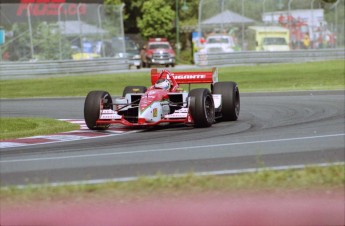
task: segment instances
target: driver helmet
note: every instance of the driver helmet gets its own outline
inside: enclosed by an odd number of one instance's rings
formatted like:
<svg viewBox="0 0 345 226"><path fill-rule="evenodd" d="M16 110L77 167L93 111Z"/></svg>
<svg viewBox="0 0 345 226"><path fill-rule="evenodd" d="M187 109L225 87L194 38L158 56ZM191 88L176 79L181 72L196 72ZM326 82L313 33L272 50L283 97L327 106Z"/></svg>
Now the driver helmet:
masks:
<svg viewBox="0 0 345 226"><path fill-rule="evenodd" d="M158 79L154 86L155 88L160 89L169 90L170 88L170 82L166 79Z"/></svg>

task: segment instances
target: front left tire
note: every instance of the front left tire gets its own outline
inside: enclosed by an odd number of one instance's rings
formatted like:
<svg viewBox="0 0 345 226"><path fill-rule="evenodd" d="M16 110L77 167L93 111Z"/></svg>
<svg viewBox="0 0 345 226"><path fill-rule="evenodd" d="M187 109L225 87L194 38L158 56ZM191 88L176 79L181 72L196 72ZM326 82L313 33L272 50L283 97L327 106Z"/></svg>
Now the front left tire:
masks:
<svg viewBox="0 0 345 226"><path fill-rule="evenodd" d="M199 89L195 89L191 90L189 94L190 100L190 104L189 109L192 117L194 121L194 126L198 128L210 127L214 122L215 120L215 110L214 103L212 95L208 89L200 88Z"/></svg>

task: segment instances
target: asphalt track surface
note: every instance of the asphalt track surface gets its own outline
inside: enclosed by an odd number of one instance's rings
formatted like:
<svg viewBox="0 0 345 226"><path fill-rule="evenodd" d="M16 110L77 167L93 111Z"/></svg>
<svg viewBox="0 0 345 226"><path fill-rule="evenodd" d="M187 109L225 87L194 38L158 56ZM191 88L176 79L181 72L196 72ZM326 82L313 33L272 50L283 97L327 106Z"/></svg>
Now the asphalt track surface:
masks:
<svg viewBox="0 0 345 226"><path fill-rule="evenodd" d="M306 92L270 93L241 93L241 110L239 120L234 122L222 122L214 124L211 128L196 129L190 126L162 126L138 132L102 138L13 148L0 149L1 186L49 183L55 183L84 182L95 183L105 180L125 180L139 176L151 176L158 173L169 174L182 174L188 172L220 174L264 167L284 167L325 163L344 162L345 132L345 98L344 91L304 91ZM0 106L1 117L22 117L27 116L56 118L83 119L83 98L47 98L43 99L1 99Z"/></svg>

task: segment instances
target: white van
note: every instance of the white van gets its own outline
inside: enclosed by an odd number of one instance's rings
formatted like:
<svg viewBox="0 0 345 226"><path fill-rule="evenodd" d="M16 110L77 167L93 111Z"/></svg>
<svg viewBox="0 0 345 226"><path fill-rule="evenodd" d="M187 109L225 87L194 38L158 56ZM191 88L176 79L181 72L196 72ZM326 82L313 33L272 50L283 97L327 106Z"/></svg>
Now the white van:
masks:
<svg viewBox="0 0 345 226"><path fill-rule="evenodd" d="M212 35L208 36L204 45L204 47L201 51L201 52L206 53L210 53L229 52L234 52L234 47L235 45L232 37L227 35Z"/></svg>

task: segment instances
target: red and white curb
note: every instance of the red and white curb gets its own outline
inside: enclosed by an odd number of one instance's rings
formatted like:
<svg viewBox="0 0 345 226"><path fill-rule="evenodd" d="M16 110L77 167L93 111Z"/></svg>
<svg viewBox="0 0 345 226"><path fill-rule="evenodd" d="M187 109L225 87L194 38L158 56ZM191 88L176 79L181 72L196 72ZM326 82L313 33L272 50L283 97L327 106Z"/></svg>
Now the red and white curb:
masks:
<svg viewBox="0 0 345 226"><path fill-rule="evenodd" d="M0 141L0 148L20 147L32 145L52 143L72 141L103 137L118 135L129 133L137 132L140 130L136 130L124 127L111 127L107 130L103 131L93 131L88 129L86 125L84 120L64 119L59 120L66 121L72 123L79 124L81 129L73 131L59 133L50 135L46 135L29 137L25 138L11 139Z"/></svg>

